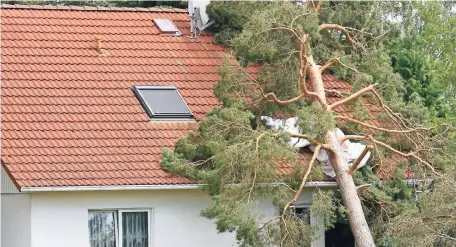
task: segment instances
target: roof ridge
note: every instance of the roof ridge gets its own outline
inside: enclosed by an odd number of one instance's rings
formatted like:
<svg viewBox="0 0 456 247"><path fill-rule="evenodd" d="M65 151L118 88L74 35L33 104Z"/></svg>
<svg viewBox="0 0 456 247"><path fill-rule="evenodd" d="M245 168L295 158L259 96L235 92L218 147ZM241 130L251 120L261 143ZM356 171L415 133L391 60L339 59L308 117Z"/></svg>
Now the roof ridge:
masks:
<svg viewBox="0 0 456 247"><path fill-rule="evenodd" d="M175 13L188 13L188 10L184 9L174 8L162 8L152 7L148 8L140 7L115 7L107 6L109 7L101 6L87 6L65 5L46 5L12 4L1 4L1 9L18 9L41 10L62 10L85 11L105 11L110 12L108 11L123 12L152 12Z"/></svg>

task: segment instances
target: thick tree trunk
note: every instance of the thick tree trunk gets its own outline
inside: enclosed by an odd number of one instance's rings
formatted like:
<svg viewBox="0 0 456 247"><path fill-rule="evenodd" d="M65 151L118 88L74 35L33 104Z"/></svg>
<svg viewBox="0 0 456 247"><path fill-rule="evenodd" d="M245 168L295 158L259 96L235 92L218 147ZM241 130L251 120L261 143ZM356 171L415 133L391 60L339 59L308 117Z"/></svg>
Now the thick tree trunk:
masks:
<svg viewBox="0 0 456 247"><path fill-rule="evenodd" d="M336 175L336 179L341 195L343 203L347 209L347 213L351 230L355 239L356 245L358 247L373 247L375 244L363 211L361 201L358 195L355 184L351 175L349 172L348 162L339 155L340 144L334 130L329 130L326 136L326 142L335 152L330 155L330 160ZM323 103L326 104L326 100L323 82L319 67L314 61L312 56L307 56L307 73L309 80L314 92L318 93L324 101Z"/></svg>
<svg viewBox="0 0 456 247"><path fill-rule="evenodd" d="M349 171L349 167L345 159L344 159L337 153L330 155L330 160L336 175L336 180L339 188L343 203L347 209L347 213L351 230L355 239L356 245L358 247L373 247L375 244L365 217L360 199L358 195L354 181ZM334 149L340 146L339 141L336 136L334 131L328 131L326 139L328 144Z"/></svg>

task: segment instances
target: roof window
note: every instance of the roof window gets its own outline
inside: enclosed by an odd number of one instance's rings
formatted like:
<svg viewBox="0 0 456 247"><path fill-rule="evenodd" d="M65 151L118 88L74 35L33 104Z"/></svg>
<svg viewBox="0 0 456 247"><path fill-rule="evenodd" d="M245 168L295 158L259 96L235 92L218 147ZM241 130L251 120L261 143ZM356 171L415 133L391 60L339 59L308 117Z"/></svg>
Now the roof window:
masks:
<svg viewBox="0 0 456 247"><path fill-rule="evenodd" d="M163 120L178 119L182 120L187 119L194 119L191 111L176 88L177 87L171 86L134 86L133 90L136 96L147 113L152 120Z"/></svg>
<svg viewBox="0 0 456 247"><path fill-rule="evenodd" d="M159 29L162 32L160 33L169 34L173 34L178 36L181 34L178 28L174 25L172 21L168 19L155 19L153 20L155 24Z"/></svg>

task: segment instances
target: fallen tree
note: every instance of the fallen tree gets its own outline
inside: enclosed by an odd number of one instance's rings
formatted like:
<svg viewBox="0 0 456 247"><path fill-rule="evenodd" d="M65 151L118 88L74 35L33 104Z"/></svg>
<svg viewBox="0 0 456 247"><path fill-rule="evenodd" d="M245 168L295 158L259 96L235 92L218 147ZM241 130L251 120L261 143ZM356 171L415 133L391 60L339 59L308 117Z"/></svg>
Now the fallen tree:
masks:
<svg viewBox="0 0 456 247"><path fill-rule="evenodd" d="M365 31L336 24L319 23L318 17L322 2L316 3L310 1L300 7L287 3L270 4L253 15L233 41L235 56L226 56L220 71L221 79L215 89L215 94L224 104L223 108L214 110L208 114L208 118L200 122L199 128L177 143L174 152L165 151L161 164L170 172L203 182L215 202L203 212L204 216L216 220L218 231L236 231L239 242L245 246L301 246L310 244L313 228L295 215L291 208L298 199L310 177L318 173L317 157L320 149L326 152L334 172L345 212L358 247L375 246L358 191L371 185L365 184L357 185L352 177L359 163L370 150L374 152L379 163L377 170L394 164L383 162L385 155L398 159L405 159L415 164L414 173L432 178L441 176L440 165L433 157L435 153L443 152L441 140L445 139L440 127L427 128L410 121L387 105L396 98L390 94L395 87L391 82L373 83L372 77L397 79L386 65L374 60L376 54L361 50L368 49L355 38L364 35ZM324 216L324 226L329 227L334 223L335 212L339 206L332 198L332 192L319 192L314 195L312 210ZM358 89L348 92L325 88L323 74L336 68L350 71L351 78ZM303 133L291 133L281 130L272 131L261 120L261 116L298 116L298 124ZM364 152L350 165L342 154L342 145L346 140L361 141L367 146ZM314 146L313 154L306 165L298 154L300 150L289 145L290 138L304 138ZM265 220L258 211L260 198L273 198L279 212L278 216ZM376 70L380 73L392 74L387 77L368 74L346 62L351 61L355 64L369 63L370 58L372 63L387 67ZM345 135L342 139L336 133L336 124L347 122L360 128L362 133ZM382 118L382 124L375 125L362 121L365 117L356 114L355 104L368 105L369 118ZM279 173L288 164L294 164L292 169ZM317 62L329 54L334 56L321 63ZM344 108L351 108L351 114L344 114ZM261 68L251 63L261 63ZM240 67L236 59L245 67ZM377 131L384 134L376 136Z"/></svg>

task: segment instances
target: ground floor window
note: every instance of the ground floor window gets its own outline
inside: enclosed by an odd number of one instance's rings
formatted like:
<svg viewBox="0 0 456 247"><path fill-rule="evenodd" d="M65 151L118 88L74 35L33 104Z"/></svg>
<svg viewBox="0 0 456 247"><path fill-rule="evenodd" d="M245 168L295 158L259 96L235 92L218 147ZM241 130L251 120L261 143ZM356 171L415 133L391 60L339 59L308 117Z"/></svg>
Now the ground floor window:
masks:
<svg viewBox="0 0 456 247"><path fill-rule="evenodd" d="M311 247L355 247L355 243L354 238L349 225L348 220L337 211L337 221L334 225L334 227L325 231L322 225L322 219L316 215L312 215L309 204L302 205L293 205L292 207L294 208L296 216L304 220L309 224L316 227L316 238Z"/></svg>
<svg viewBox="0 0 456 247"><path fill-rule="evenodd" d="M310 207L306 206L297 206L299 207L294 206L295 213L297 217L303 220L308 224L310 225L311 224L311 220Z"/></svg>
<svg viewBox="0 0 456 247"><path fill-rule="evenodd" d="M91 247L151 247L151 231L150 227L151 215L151 210L91 210L89 213L88 225L89 229L89 238Z"/></svg>
<svg viewBox="0 0 456 247"><path fill-rule="evenodd" d="M334 224L334 228L329 229L325 233L325 247L355 247L355 241L348 222L349 221L341 219L343 220L339 220Z"/></svg>

